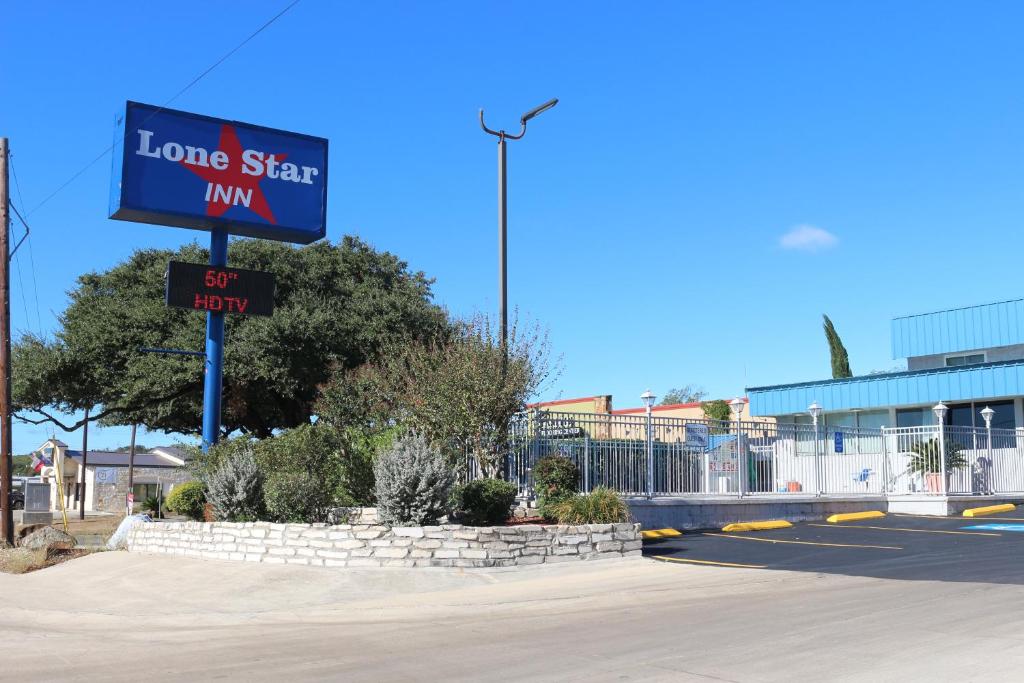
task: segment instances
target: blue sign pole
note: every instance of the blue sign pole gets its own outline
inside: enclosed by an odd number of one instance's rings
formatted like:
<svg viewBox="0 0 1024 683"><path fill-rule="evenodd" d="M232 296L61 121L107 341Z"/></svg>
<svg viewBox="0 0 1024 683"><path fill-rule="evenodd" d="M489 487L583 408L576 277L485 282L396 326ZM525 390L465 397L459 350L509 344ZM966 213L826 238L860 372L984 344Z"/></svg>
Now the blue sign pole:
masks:
<svg viewBox="0 0 1024 683"><path fill-rule="evenodd" d="M224 312L207 311L205 379L204 386L202 451L207 452L209 448L217 442L221 424L223 356L224 348ZM210 255L209 262L211 266L227 266L228 233L223 230L213 230L211 234Z"/></svg>

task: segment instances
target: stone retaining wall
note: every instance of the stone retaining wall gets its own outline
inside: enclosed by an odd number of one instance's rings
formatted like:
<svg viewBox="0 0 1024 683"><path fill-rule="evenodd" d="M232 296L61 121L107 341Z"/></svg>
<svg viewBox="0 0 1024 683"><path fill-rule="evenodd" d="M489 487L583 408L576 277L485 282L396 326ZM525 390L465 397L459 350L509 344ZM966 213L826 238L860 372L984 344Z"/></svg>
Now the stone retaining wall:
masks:
<svg viewBox="0 0 1024 683"><path fill-rule="evenodd" d="M416 527L390 527L378 525L324 525L252 523L157 522L135 526L128 539L128 550L134 552L170 554L210 559L337 567L501 567L634 556L642 553L639 524L571 525L523 525L507 527L470 527L459 525Z"/></svg>

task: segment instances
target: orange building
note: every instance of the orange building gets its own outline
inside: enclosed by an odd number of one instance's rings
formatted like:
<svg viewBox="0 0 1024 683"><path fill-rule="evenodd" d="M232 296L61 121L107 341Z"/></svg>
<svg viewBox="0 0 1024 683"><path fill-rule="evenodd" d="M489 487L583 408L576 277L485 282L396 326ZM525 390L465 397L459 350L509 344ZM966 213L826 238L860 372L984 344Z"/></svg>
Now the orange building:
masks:
<svg viewBox="0 0 1024 683"><path fill-rule="evenodd" d="M562 438L576 434L587 434L594 439L635 439L647 433L646 408L642 406L614 410L611 394L576 398L528 404L527 408L539 412L538 429L541 434L551 434ZM669 419L658 419L653 426L653 438L660 441L674 441L685 438L683 423L707 419L701 402L652 406L652 417ZM752 417L749 411L749 402L745 397L740 417L743 422L775 423L774 418ZM735 420L734 416L730 413L729 421Z"/></svg>
<svg viewBox="0 0 1024 683"><path fill-rule="evenodd" d="M646 410L644 406L614 410L612 395L597 395L588 397L574 398L528 404L526 408L554 412L622 415L644 415ZM703 409L704 402L694 402L652 406L652 414L658 417L684 418L693 420L706 418ZM744 421L766 421L763 417L751 417L749 409L749 399L743 398L744 405L739 418Z"/></svg>

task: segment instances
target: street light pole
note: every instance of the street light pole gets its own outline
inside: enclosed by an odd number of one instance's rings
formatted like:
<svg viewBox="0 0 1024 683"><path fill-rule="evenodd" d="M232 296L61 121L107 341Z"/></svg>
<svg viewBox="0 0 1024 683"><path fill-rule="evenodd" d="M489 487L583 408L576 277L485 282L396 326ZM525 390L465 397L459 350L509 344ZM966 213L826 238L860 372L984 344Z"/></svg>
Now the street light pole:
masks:
<svg viewBox="0 0 1024 683"><path fill-rule="evenodd" d="M747 471L749 458L744 458L745 452L742 446L742 424L741 422L744 403L743 399L737 397L729 402L730 409L735 420L736 434L737 474L737 481L738 497L743 497L745 489L744 484L744 475L750 473Z"/></svg>
<svg viewBox="0 0 1024 683"><path fill-rule="evenodd" d="M938 431L939 449L939 464L941 480L941 491L942 495L947 495L949 486L947 482L947 478L950 474L947 470L946 456L945 431L945 417L949 409L941 400L932 409L936 419Z"/></svg>
<svg viewBox="0 0 1024 683"><path fill-rule="evenodd" d="M991 423L996 411L987 406L980 412L985 422L986 432L988 467L988 493L995 494L995 479L996 471L994 465L992 442L992 431Z"/></svg>
<svg viewBox="0 0 1024 683"><path fill-rule="evenodd" d="M656 398L655 394L648 388L641 396L645 406L646 420L646 479L645 486L647 499L653 498L654 482L654 466L653 447L652 424L652 413L654 402Z"/></svg>
<svg viewBox="0 0 1024 683"><path fill-rule="evenodd" d="M817 495L821 497L823 489L822 486L820 454L821 446L819 436L819 418L822 412L821 406L815 401L808 407L808 411L812 418L814 430L814 456L815 476Z"/></svg>
<svg viewBox="0 0 1024 683"><path fill-rule="evenodd" d="M555 106L558 102L558 98L552 99L522 115L520 122L521 126L520 132L514 135L502 130L495 131L487 127L484 122L484 110L480 108L479 115L480 126L484 132L498 137L498 211L499 233L499 307L500 341L504 356L503 365L507 360L507 240L507 140L520 140L525 135L527 122L541 113Z"/></svg>

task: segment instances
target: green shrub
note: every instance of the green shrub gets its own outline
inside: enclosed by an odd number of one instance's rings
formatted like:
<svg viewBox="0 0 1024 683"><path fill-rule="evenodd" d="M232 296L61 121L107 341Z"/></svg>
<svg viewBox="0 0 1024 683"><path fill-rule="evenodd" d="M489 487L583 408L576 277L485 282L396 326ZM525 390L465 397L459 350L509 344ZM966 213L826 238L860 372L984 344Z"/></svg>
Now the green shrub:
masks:
<svg viewBox="0 0 1024 683"><path fill-rule="evenodd" d="M206 495L202 484L197 481L191 481L175 486L165 500L165 508L172 513L184 516L193 521L204 521L204 509L206 502Z"/></svg>
<svg viewBox="0 0 1024 683"><path fill-rule="evenodd" d="M348 428L340 431L343 457L341 483L347 497L347 505L356 506L372 506L376 503L374 469L374 463L378 455L391 446L397 435L397 428L390 428L374 430L361 428Z"/></svg>
<svg viewBox="0 0 1024 683"><path fill-rule="evenodd" d="M496 479L479 479L458 488L458 499L453 507L461 511L464 523L471 525L490 525L501 524L507 520L518 491L514 483Z"/></svg>
<svg viewBox="0 0 1024 683"><path fill-rule="evenodd" d="M215 518L219 521L243 522L260 520L263 510L263 486L264 478L257 465L252 448L247 448L236 451L226 458L208 478L206 482L207 498L212 505Z"/></svg>
<svg viewBox="0 0 1024 683"><path fill-rule="evenodd" d="M454 482L453 470L439 451L431 446L421 434L411 434L395 440L391 447L381 453L374 464L375 483L378 515L382 522L396 526L436 524L439 518L446 513L450 492Z"/></svg>
<svg viewBox="0 0 1024 683"><path fill-rule="evenodd" d="M162 517L163 505L160 495L147 497L142 504L142 511L150 514L155 519Z"/></svg>
<svg viewBox="0 0 1024 683"><path fill-rule="evenodd" d="M561 524L604 524L626 522L630 521L631 517L628 506L616 491L603 487L597 487L591 493L572 496L552 505L552 516Z"/></svg>
<svg viewBox="0 0 1024 683"><path fill-rule="evenodd" d="M554 518L552 506L576 494L579 480L579 471L573 461L566 457L558 454L553 454L539 459L533 469L534 484L538 502L539 513L546 518Z"/></svg>
<svg viewBox="0 0 1024 683"><path fill-rule="evenodd" d="M307 472L295 473L286 472L271 474L264 483L264 501L268 520L276 522L311 523L327 522L331 511L338 501L334 491L327 487L313 475Z"/></svg>
<svg viewBox="0 0 1024 683"><path fill-rule="evenodd" d="M282 431L274 436L258 440L248 437L240 437L220 442L205 454L194 454L190 466L197 478L206 481L226 462L244 451L250 451L259 470L265 478L264 494L274 496L274 501L264 501L273 518L300 521L299 517L313 518L322 517L321 508L373 504L373 486L372 459L379 444L386 443L385 437L354 430L342 430L317 422ZM294 502L299 490L311 498L308 506L300 501L298 506L309 512L296 512Z"/></svg>

